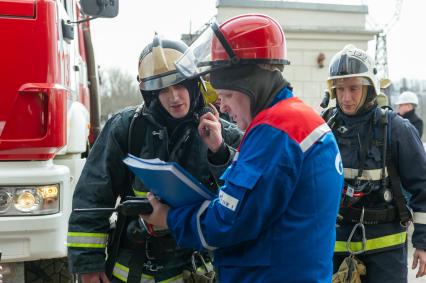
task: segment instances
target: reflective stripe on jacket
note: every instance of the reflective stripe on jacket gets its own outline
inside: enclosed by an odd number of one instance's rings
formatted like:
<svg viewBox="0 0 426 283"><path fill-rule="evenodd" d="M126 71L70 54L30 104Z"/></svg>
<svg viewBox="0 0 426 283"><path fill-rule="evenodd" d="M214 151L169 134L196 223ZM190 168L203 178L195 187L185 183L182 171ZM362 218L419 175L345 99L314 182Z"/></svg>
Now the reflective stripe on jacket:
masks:
<svg viewBox="0 0 426 283"><path fill-rule="evenodd" d="M371 239L367 239L365 246L365 249L363 249L363 245L361 241L351 241L350 246L351 251L356 252L363 250L366 252L369 252L377 250L381 250L402 245L406 243L407 237L407 232L403 232L397 233ZM348 252L347 245L347 241L336 241L335 248L336 253Z"/></svg>
<svg viewBox="0 0 426 283"><path fill-rule="evenodd" d="M107 240L108 234L102 233L94 233L74 232L68 232L67 237L67 246L69 247L82 248L105 248Z"/></svg>

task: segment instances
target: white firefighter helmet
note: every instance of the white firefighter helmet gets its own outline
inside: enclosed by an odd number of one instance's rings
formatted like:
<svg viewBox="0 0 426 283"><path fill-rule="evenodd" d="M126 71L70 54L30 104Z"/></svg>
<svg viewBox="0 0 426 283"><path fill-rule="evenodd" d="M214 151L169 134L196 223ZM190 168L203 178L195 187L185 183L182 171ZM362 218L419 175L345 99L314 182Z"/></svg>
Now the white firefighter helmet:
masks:
<svg viewBox="0 0 426 283"><path fill-rule="evenodd" d="M396 103L395 103L396 105L405 104L414 104L416 107L419 103L418 98L416 94L412 92L408 91L404 91L406 92L401 93Z"/></svg>
<svg viewBox="0 0 426 283"><path fill-rule="evenodd" d="M374 91L370 100L376 97L380 92L380 88L379 81L376 76L377 71L376 70L374 60L363 50L358 48L351 44L344 47L341 51L334 55L330 62L329 71L329 76L327 80L327 86L331 96L331 98L335 98L335 92L333 87L337 80L352 77L362 77L367 79L363 80L364 84L371 85Z"/></svg>

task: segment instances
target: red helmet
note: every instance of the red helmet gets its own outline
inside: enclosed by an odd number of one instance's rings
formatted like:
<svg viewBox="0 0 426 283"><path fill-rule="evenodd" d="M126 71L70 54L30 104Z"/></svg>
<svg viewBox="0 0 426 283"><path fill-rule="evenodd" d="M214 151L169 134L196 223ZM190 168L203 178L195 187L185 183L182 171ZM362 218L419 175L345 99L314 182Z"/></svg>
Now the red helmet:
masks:
<svg viewBox="0 0 426 283"><path fill-rule="evenodd" d="M219 68L228 67L243 64L270 64L285 65L289 64L286 52L286 41L284 33L279 23L270 17L262 14L245 14L234 17L219 25L215 22L210 23L209 28L207 28L189 48L187 52L176 62L177 69L187 76L195 76L207 73Z"/></svg>
<svg viewBox="0 0 426 283"><path fill-rule="evenodd" d="M220 25L219 29L227 43L223 44L219 36L214 37L212 43L212 61L229 60L232 55L236 56L240 60L254 60L258 63L259 59L268 63L284 64L288 63L286 59L286 41L284 33L279 23L270 17L265 15L257 14L245 14L232 18ZM223 46L228 44L234 54L229 54Z"/></svg>

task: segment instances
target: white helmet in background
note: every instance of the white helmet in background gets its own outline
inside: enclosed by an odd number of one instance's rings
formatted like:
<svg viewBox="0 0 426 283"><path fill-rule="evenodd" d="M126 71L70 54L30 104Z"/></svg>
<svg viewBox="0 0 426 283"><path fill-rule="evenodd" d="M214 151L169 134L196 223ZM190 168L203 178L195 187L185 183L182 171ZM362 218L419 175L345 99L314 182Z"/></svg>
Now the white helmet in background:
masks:
<svg viewBox="0 0 426 283"><path fill-rule="evenodd" d="M406 92L401 93L396 103L395 103L396 105L405 104L414 104L416 107L419 103L417 95L415 93L408 91L404 91Z"/></svg>

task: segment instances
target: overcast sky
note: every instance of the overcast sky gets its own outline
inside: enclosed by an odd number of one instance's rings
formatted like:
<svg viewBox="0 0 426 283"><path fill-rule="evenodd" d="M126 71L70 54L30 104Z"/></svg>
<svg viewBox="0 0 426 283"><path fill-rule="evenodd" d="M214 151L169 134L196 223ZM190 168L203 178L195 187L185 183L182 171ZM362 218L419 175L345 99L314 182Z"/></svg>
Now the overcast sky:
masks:
<svg viewBox="0 0 426 283"><path fill-rule="evenodd" d="M196 30L216 14L216 0L120 0L120 14L114 19L95 19L91 24L97 63L101 68L120 67L136 77L138 57L143 47L151 41L155 31L167 38L180 39L180 34ZM426 0L404 0L399 21L393 26L388 35L388 54L389 74L391 79L398 79L403 77L415 79L426 79L426 38L424 28L426 28ZM369 13L374 22L381 27L388 23L394 12L395 0L345 0L337 1L327 0L317 1L310 2L327 2L355 4L365 4L369 6ZM368 50L372 55L374 50ZM373 48L375 44L369 44Z"/></svg>

